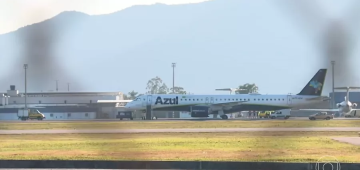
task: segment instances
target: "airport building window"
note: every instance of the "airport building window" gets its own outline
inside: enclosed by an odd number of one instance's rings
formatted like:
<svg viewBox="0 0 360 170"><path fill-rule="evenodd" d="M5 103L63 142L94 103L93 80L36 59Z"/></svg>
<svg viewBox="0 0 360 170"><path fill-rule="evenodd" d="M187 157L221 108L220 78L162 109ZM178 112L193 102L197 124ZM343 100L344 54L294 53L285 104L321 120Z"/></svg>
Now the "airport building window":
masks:
<svg viewBox="0 0 360 170"><path fill-rule="evenodd" d="M69 113L68 112L67 117L71 117L71 113Z"/></svg>
<svg viewBox="0 0 360 170"><path fill-rule="evenodd" d="M41 104L41 101L39 101L39 104Z"/></svg>
<svg viewBox="0 0 360 170"><path fill-rule="evenodd" d="M265 100L268 101L268 99Z"/></svg>
<svg viewBox="0 0 360 170"><path fill-rule="evenodd" d="M16 104L16 101L13 101L14 104Z"/></svg>
<svg viewBox="0 0 360 170"><path fill-rule="evenodd" d="M92 100L90 100L90 103L92 103Z"/></svg>
<svg viewBox="0 0 360 170"><path fill-rule="evenodd" d="M51 112L50 117L53 117L53 114Z"/></svg>
<svg viewBox="0 0 360 170"><path fill-rule="evenodd" d="M85 117L88 117L88 113L85 113Z"/></svg>
<svg viewBox="0 0 360 170"><path fill-rule="evenodd" d="M67 102L65 99L64 103L66 104Z"/></svg>

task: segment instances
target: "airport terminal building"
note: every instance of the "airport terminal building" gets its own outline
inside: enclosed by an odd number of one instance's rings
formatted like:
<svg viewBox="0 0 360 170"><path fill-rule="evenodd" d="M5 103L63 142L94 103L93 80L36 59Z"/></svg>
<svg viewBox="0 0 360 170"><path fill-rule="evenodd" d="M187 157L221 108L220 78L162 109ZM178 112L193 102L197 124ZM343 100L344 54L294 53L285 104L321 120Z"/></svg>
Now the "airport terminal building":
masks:
<svg viewBox="0 0 360 170"><path fill-rule="evenodd" d="M122 108L127 102L121 102L123 99L123 94L120 92L27 92L27 103L30 108L33 104L40 108L37 109L44 114L47 120L82 119L109 119L116 118L117 112L125 110ZM24 106L25 102L24 93L19 93L13 84L6 93L0 93L0 113L0 120L17 120L18 107L20 105Z"/></svg>

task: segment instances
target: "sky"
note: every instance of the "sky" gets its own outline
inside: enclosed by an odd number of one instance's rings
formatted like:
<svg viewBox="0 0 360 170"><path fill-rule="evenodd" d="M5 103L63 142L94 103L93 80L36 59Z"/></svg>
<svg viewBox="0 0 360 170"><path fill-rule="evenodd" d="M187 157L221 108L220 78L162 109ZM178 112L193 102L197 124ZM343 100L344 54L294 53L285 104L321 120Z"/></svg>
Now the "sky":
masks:
<svg viewBox="0 0 360 170"><path fill-rule="evenodd" d="M135 5L148 5L158 3L162 3L170 5L173 4L199 3L205 0L100 0L15 0L0 0L0 34L2 34L13 31L21 27L34 23L39 22L52 17L64 11L79 11L91 15L109 14ZM341 1L331 0L318 0L317 4L312 4L312 8L316 8L319 17L323 17L327 21L331 18L341 18L345 15L349 15L349 9L353 7L353 5L356 0L345 0ZM187 65L184 63L180 63L176 69L183 73L185 75L179 75L179 81L183 83L186 89L190 89L190 91L197 94L214 93L214 88L209 85L209 89L205 89L194 84L187 75L191 73L186 72L186 67L189 67L191 63ZM265 81L262 82L254 77L253 79L255 83L259 82L261 91L260 93L269 94L276 92L285 93L290 92L294 93L300 90L304 84L299 81L295 82L300 84L295 87L290 87L275 89L273 83L269 83ZM221 75L221 77L224 81L217 82L216 88L221 88L234 87L234 84L245 83L249 80L242 77L232 81L234 78L231 73L227 75ZM298 31L291 31L291 33L287 30L290 27L284 28L280 28L285 24L279 22L281 21L276 19L272 21L269 21L271 25L280 25L278 29L284 29L283 32L288 32L288 35L293 34L292 37L304 37L305 28ZM304 42L289 42L298 48L293 48L296 50L309 49L311 42L311 40L305 38L296 39ZM273 9L264 7L257 9L252 9L265 13L273 13ZM117 87L109 90L98 87L92 87L96 91L114 91L118 90L123 91L122 89L116 89ZM316 72L310 69L303 81L307 81ZM241 63L241 61L234 60L228 67L235 68L239 66L237 63ZM292 70L296 75L307 71L302 68ZM315 57L318 55L309 50L308 58ZM285 22L293 22L290 20L294 20L293 16L285 16L288 21ZM169 77L159 76L171 81L171 73ZM308 61L302 61L305 63L300 63L300 67L306 63L309 65ZM216 60L214 61L207 61L211 64L215 64ZM141 91L141 88L138 88L134 91ZM297 24L302 21L295 21L295 24ZM275 7L277 11L282 9ZM289 13L280 13L283 14L291 14ZM273 51L280 50L278 49L274 49ZM274 56L266 56L270 58ZM221 93L228 93L226 92L218 92ZM285 63L288 61L281 61ZM128 91L132 89L125 89Z"/></svg>
<svg viewBox="0 0 360 170"><path fill-rule="evenodd" d="M130 7L134 5L148 5L156 3L173 4L177 4L196 3L205 1L207 0L0 0L0 23L2 23L0 26L0 34L2 34L13 31L21 27L25 26L29 24L40 22L44 20L52 17L64 11L78 11L86 13L90 15L95 15L106 14L121 10ZM35 16L32 14L37 13Z"/></svg>

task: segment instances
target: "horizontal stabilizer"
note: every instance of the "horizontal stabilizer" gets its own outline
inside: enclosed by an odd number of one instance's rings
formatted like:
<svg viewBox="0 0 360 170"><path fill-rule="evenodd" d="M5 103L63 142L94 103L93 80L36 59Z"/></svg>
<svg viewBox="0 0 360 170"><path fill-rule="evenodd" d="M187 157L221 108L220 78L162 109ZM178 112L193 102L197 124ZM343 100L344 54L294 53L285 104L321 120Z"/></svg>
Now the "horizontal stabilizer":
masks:
<svg viewBox="0 0 360 170"><path fill-rule="evenodd" d="M360 87L351 86L349 87L335 87L334 89L344 90L348 90L349 88L349 90L354 89L360 89Z"/></svg>
<svg viewBox="0 0 360 170"><path fill-rule="evenodd" d="M331 99L330 97L324 96L318 96L320 97L309 98L305 99L311 101L317 101L315 100L322 101L327 101Z"/></svg>
<svg viewBox="0 0 360 170"><path fill-rule="evenodd" d="M298 110L307 111L319 111L322 112L320 111L328 112L326 111L332 112L336 112L340 110L338 109L300 109Z"/></svg>

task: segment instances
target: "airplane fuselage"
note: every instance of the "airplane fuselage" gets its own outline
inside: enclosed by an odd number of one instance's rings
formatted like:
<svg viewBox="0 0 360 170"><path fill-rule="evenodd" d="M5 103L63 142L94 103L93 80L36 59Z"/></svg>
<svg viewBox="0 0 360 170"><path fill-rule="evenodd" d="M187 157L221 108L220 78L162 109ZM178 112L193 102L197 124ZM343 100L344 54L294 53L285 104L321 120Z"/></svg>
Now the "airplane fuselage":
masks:
<svg viewBox="0 0 360 170"><path fill-rule="evenodd" d="M192 109L196 110L196 106L201 107L208 107L210 113L215 111L222 110L227 113L237 112L247 110L277 110L289 108L296 106L301 106L311 104L315 102L322 102L323 100L315 96L297 95L264 95L250 94L228 95L176 95L170 94L164 95L158 94L160 95L145 95L138 98L137 100L127 104L125 108L136 110L145 110L147 106L151 106L152 110L173 111L193 111ZM231 102L239 102L239 104L230 106L215 106L218 104L223 104ZM313 99L315 100L308 100Z"/></svg>

